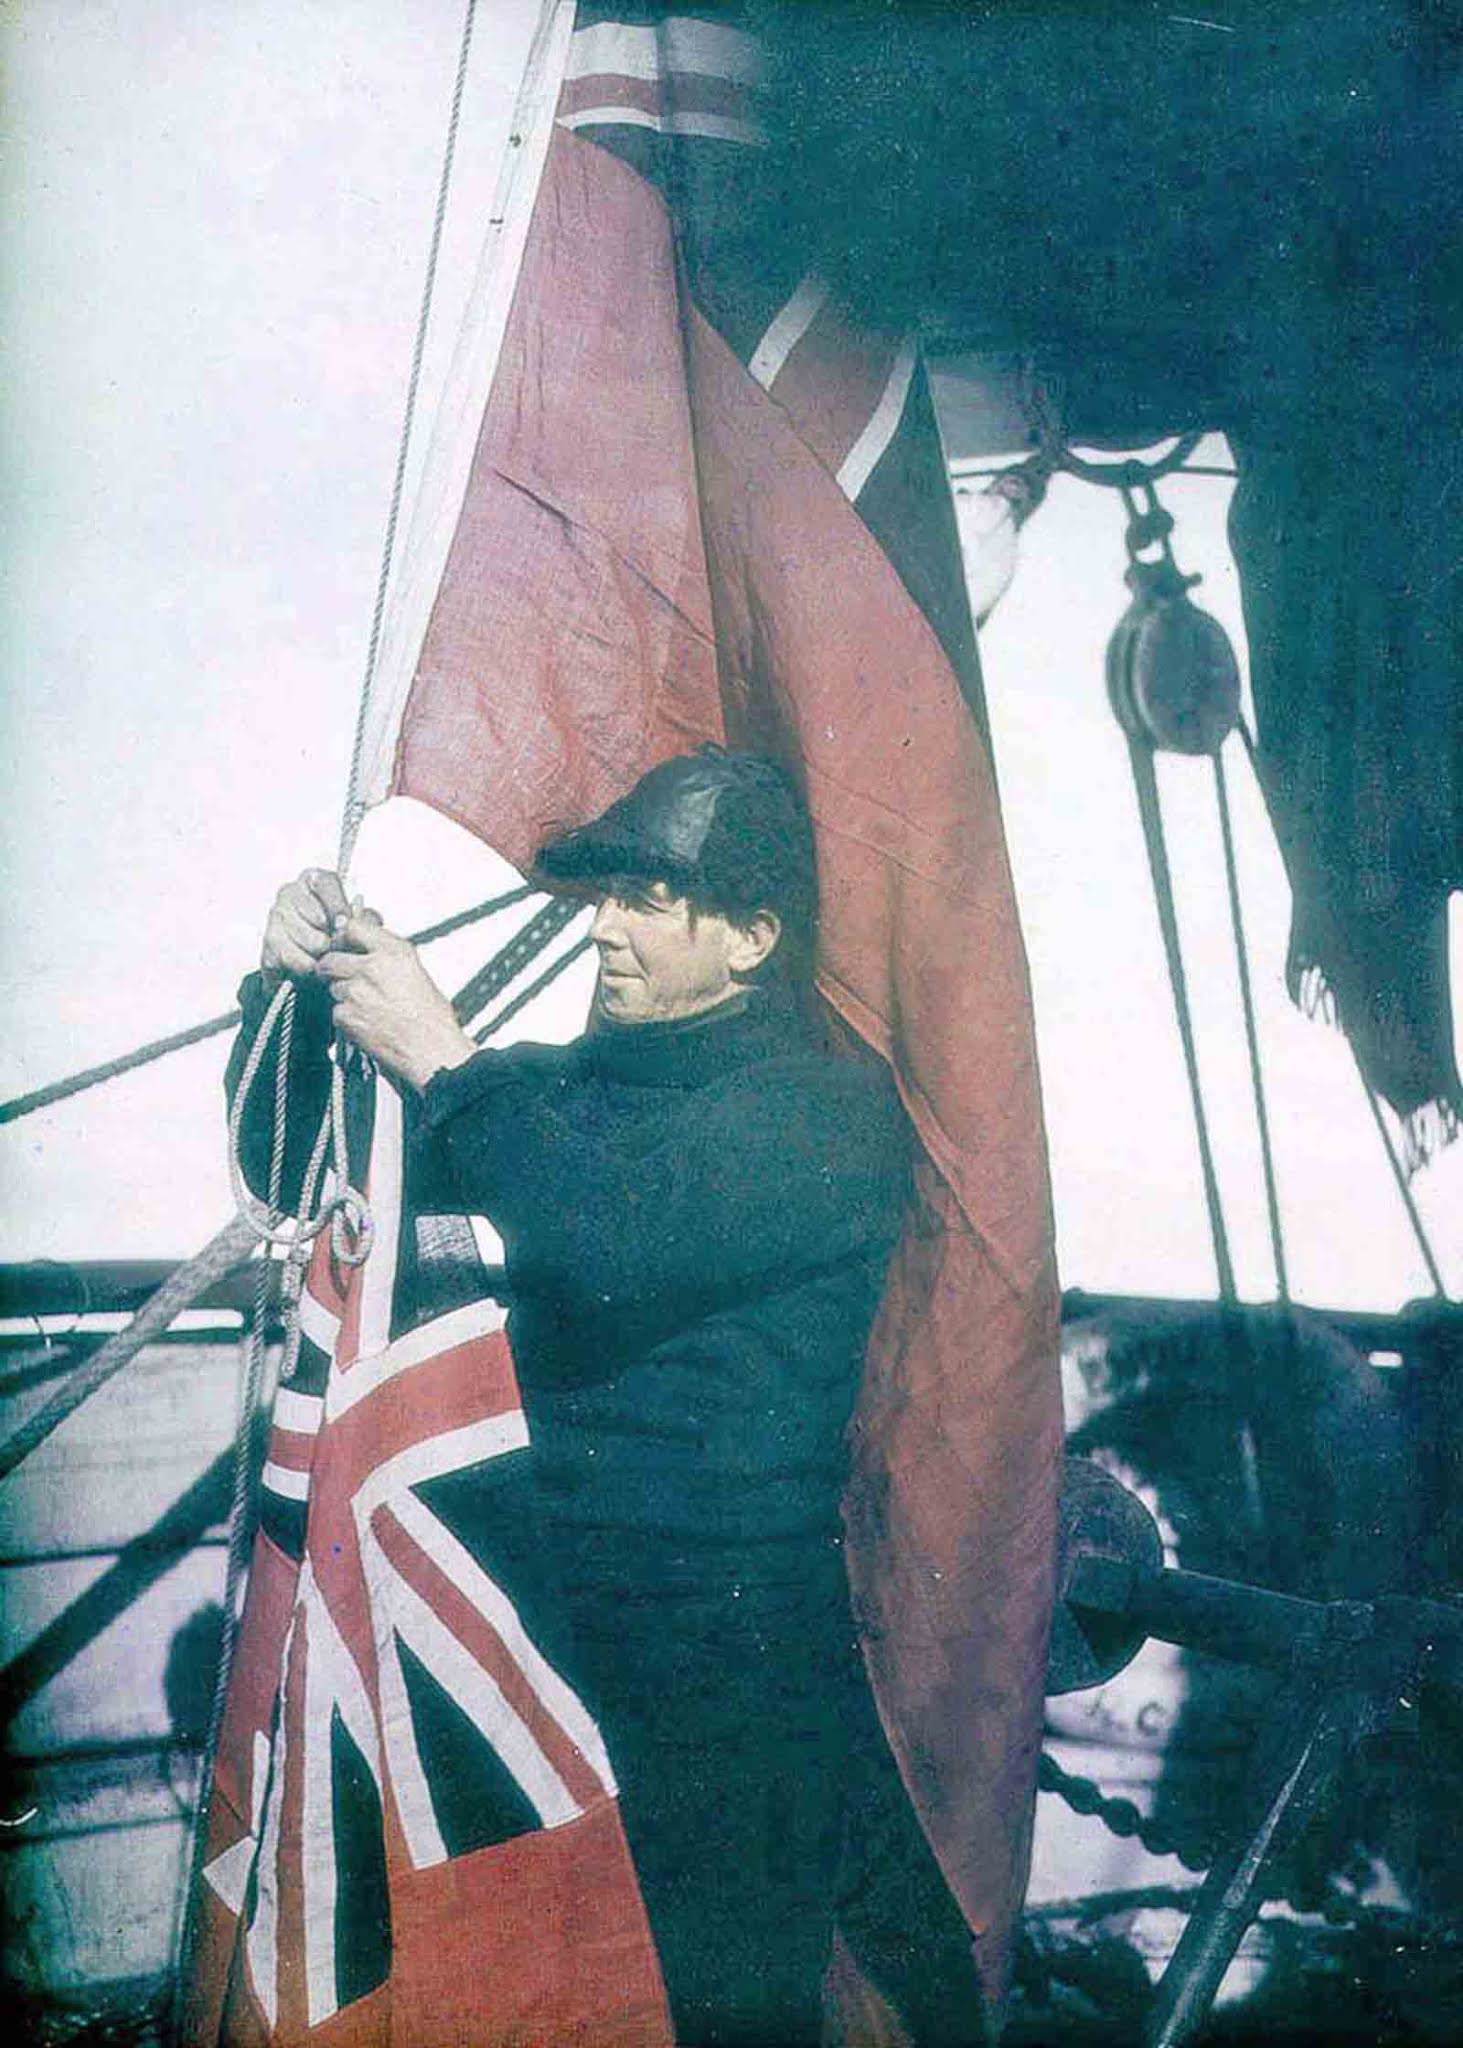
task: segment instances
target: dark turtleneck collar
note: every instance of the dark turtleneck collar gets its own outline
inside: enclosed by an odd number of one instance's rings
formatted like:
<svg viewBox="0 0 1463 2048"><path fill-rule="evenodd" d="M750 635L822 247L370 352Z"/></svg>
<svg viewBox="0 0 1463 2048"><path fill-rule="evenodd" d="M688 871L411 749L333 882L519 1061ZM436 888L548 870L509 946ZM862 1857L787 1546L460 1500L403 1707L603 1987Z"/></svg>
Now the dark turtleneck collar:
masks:
<svg viewBox="0 0 1463 2048"><path fill-rule="evenodd" d="M584 1068L606 1079L633 1085L692 1088L703 1086L742 1066L806 1048L809 1040L794 998L786 988L776 983L741 991L713 1009L685 1019L623 1025L599 1017L578 1045Z"/></svg>

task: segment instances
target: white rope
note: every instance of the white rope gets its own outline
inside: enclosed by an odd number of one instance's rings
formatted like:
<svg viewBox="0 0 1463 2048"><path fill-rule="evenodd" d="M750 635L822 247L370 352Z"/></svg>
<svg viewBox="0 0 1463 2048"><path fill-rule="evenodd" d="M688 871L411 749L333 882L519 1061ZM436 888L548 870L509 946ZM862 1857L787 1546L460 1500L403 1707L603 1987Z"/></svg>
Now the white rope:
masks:
<svg viewBox="0 0 1463 2048"><path fill-rule="evenodd" d="M486 407L489 403L540 184L555 126L554 118L575 22L575 0L544 0L508 128L499 176L469 294L439 398L425 457L412 487L410 520L404 522L393 560L389 595L358 734L361 752L354 769L354 799L362 810L388 794L401 724L461 516Z"/></svg>
<svg viewBox="0 0 1463 2048"><path fill-rule="evenodd" d="M429 327L443 229L451 183L477 0L467 0L461 37L425 273L424 288L412 353L403 420L376 590L361 692L349 767L336 872L346 876L367 805L360 790L372 687L375 675L426 340Z"/></svg>
<svg viewBox="0 0 1463 2048"><path fill-rule="evenodd" d="M361 1265L369 1255L375 1234L370 1208L350 1179L343 1062L347 1054L339 1037L331 1051L330 1095L302 1180L295 1214L287 1217L280 1202L287 1142L289 1069L297 992L288 978L275 991L246 1059L228 1121L228 1167L238 1215L267 1249L285 1247L281 1292L285 1331L279 1380L292 1379L301 1343L300 1305L310 1248L328 1219L333 1255L343 1265ZM177 2035L196 1934L213 1773L235 1647L249 1527L254 1420L262 1395L268 1251L260 1261L237 1441L220 1659L189 1858L190 1875L173 2016ZM344 801L337 871L345 878L366 807L361 794L362 763L375 670L460 117L476 2L467 0L400 441ZM262 1202L247 1185L242 1162L242 1132L248 1101L276 1031L278 1040L268 1194ZM327 1154L332 1162L333 1188L320 1198Z"/></svg>
<svg viewBox="0 0 1463 2048"><path fill-rule="evenodd" d="M282 1221L270 1204L256 1197L245 1179L241 1155L243 1115L276 1027L281 1028L281 1053L289 1049L284 1017L293 1018L295 991L290 981L283 981L274 994L249 1051L230 1110L228 1125L228 1163L231 1187L237 1210L261 1241L270 1246L287 1241L279 1226ZM282 1160L285 1131L281 1079L287 1071L282 1057L276 1074L275 1117L271 1179L275 1159Z"/></svg>
<svg viewBox="0 0 1463 2048"><path fill-rule="evenodd" d="M292 1217L279 1202L288 1115L288 1057L291 1050L296 990L288 979L275 992L251 1046L230 1111L228 1127L228 1160L231 1188L240 1214L265 1246L286 1248L288 1262L302 1265L308 1247L328 1221L332 1226L332 1249L344 1264L360 1264L369 1254L373 1230L368 1204L350 1180L343 1074L339 1058L333 1051L330 1096L302 1183L298 1208ZM277 1030L279 1037L275 1082L274 1123L268 1198L261 1200L248 1185L242 1163L242 1129L248 1101ZM334 1188L314 1207L327 1150L333 1167Z"/></svg>

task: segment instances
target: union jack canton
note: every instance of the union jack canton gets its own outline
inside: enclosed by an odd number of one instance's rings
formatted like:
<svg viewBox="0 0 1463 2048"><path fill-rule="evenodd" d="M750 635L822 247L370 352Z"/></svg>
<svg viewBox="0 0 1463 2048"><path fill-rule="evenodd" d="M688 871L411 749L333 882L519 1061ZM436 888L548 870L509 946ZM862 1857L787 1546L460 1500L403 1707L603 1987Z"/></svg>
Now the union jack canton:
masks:
<svg viewBox="0 0 1463 2048"><path fill-rule="evenodd" d="M189 2041L355 2044L669 2042L654 1950L619 1823L613 1775L597 1726L563 1673L570 1657L535 1529L529 1436L489 1264L491 1234L478 1218L415 1215L403 1201L403 1105L395 1088L376 1077L369 1190L375 1246L361 1267L338 1267L322 1232L306 1279L298 1370L274 1401L254 1556L217 1761L187 2036Z"/></svg>

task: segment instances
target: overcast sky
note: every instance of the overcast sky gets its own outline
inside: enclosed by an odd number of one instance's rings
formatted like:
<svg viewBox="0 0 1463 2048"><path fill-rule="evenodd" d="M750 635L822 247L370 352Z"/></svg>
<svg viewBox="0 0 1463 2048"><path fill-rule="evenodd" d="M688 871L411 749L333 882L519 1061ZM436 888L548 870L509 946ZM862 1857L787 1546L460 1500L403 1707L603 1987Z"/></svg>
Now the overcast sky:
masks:
<svg viewBox="0 0 1463 2048"><path fill-rule="evenodd" d="M278 879L333 852L461 20L445 0L21 0L6 29L12 98L5 353L7 547L3 975L10 1001L0 1052L0 1093L10 1096L227 1006ZM1098 1290L1207 1295L1214 1284L1187 1103L1123 748L1102 691L1102 647L1125 602L1119 502L1063 479L1027 533L1021 572L985 636L992 724L1035 986L1065 1282ZM228 1213L215 1044L0 1131L0 1258L183 1255ZM1389 1307L1426 1288L1343 1041L1292 1011L1280 986L1287 910L1283 877L1242 758L1230 764L1295 1290L1317 1304ZM1273 1285L1207 763L1161 763L1204 1070L1243 1293L1262 1299ZM428 404L463 301L536 1L482 7L427 371ZM363 839L358 881L404 927L489 893L503 870L455 829L412 806L392 806ZM1181 565L1206 573L1199 595L1241 641L1237 591L1223 542L1224 482L1194 479L1166 486ZM1456 1288L1463 1283L1463 1145L1416 1184ZM583 972L536 1029L570 1030L587 990ZM450 985L481 958L482 940L462 939L437 964Z"/></svg>

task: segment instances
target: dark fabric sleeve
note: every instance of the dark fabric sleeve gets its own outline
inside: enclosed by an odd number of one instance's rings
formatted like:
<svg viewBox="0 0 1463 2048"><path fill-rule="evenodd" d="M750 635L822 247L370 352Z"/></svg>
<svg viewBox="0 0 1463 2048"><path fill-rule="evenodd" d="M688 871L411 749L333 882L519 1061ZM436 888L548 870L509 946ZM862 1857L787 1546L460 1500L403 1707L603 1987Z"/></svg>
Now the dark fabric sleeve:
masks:
<svg viewBox="0 0 1463 2048"><path fill-rule="evenodd" d="M907 1181L908 1145L902 1113L892 1087L840 1063L790 1059L712 1089L690 1091L665 1138L648 1151L626 1150L595 1136L563 1113L562 1078L531 1069L467 1066L433 1080L426 1092L425 1121L441 1182L451 1184L457 1206L489 1215L504 1238L514 1292L550 1295L571 1318L672 1300L713 1300L758 1280L772 1281L890 1248L897 1233Z"/></svg>
<svg viewBox="0 0 1463 2048"><path fill-rule="evenodd" d="M301 1185L329 1095L330 1075L327 1053L333 1036L329 990L322 982L303 978L297 982L288 1071L288 1119L280 1194L280 1207L292 1212L298 1205ZM279 1042L276 1032L252 1085L241 1123L240 1154L246 1183L261 1200L267 1198L274 1129L274 1108ZM251 1051L273 994L259 973L248 975L238 991L243 1018L225 1072L225 1096L231 1110Z"/></svg>
<svg viewBox="0 0 1463 2048"><path fill-rule="evenodd" d="M460 1176L456 1145L448 1142L448 1134L460 1117L471 1131L470 1146L485 1161L502 1149L520 1144L519 1123L525 1092L556 1090L566 1083L567 1056L563 1048L526 1044L503 1049L483 1049L461 1067L439 1070L419 1095L406 1090L406 1176L411 1206L421 1213L487 1214L501 1231L497 1216L477 1197L483 1178L475 1175L467 1185Z"/></svg>

